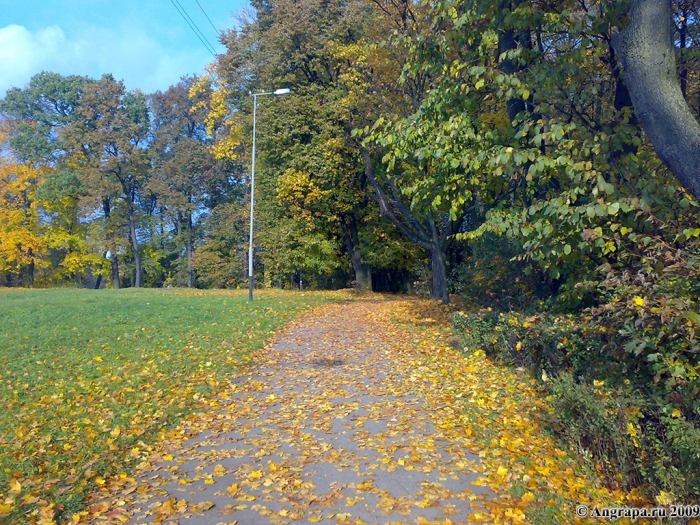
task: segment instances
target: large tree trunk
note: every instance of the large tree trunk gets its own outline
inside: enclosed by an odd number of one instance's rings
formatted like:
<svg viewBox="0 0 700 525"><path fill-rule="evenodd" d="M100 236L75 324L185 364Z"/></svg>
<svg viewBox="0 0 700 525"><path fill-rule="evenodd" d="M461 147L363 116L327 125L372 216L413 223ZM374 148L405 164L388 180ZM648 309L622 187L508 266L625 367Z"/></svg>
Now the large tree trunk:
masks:
<svg viewBox="0 0 700 525"><path fill-rule="evenodd" d="M613 44L623 66L625 82L629 90L637 118L660 158L681 183L696 199L700 199L700 126L684 99L676 69L673 39L672 0L633 0L630 8L628 26L614 38Z"/></svg>
<svg viewBox="0 0 700 525"><path fill-rule="evenodd" d="M436 299L441 299L444 304L449 304L449 298L445 255L446 248L449 244L449 233L452 229L446 226L441 233L431 211L427 216L428 224L431 235L431 245L430 249L432 266L433 287L431 296Z"/></svg>
<svg viewBox="0 0 700 525"><path fill-rule="evenodd" d="M142 284L142 272L141 261L139 251L139 246L136 233L135 213L133 207L129 203L128 210L129 225L130 231L130 236L134 253L135 273L135 287L140 288Z"/></svg>
<svg viewBox="0 0 700 525"><path fill-rule="evenodd" d="M346 221L343 221L341 225L343 230L347 248L352 264L355 275L356 287L360 290L372 290L372 283L370 266L362 261L361 256L361 250L356 221L354 215Z"/></svg>

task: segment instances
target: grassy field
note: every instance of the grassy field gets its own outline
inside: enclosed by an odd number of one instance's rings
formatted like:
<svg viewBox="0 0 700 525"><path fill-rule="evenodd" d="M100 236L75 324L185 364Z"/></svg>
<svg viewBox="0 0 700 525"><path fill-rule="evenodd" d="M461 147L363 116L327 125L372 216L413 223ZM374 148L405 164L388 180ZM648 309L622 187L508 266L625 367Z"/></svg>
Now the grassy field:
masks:
<svg viewBox="0 0 700 525"><path fill-rule="evenodd" d="M40 522L54 515L65 520L84 505L84 496L93 485L104 483L103 476L138 462L149 443L153 443L163 431L194 411L204 409L207 396L212 395L274 332L307 307L339 299L339 295L261 291L251 305L245 292L128 289L119 291L64 290L0 291L0 523Z"/></svg>

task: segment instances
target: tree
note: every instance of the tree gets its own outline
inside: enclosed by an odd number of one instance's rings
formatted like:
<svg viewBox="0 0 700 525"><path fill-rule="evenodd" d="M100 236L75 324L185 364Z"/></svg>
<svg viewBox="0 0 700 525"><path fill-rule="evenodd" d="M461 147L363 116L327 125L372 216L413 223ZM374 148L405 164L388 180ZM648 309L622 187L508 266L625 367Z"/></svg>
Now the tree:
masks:
<svg viewBox="0 0 700 525"><path fill-rule="evenodd" d="M200 226L203 233L203 240L195 247L192 259L192 264L195 282L199 286L210 288L234 288L247 283L246 267L247 263L247 229L249 214L244 202L235 200L231 202L220 203L203 219Z"/></svg>
<svg viewBox="0 0 700 525"><path fill-rule="evenodd" d="M305 243L309 248L310 261L319 257L318 246L325 246L336 263L327 267L326 271L332 270L341 261L337 258L344 248L350 260L357 289L372 289L371 270L366 257L366 244L360 240L360 229L373 211L369 208L371 197L362 173L361 161L353 147L345 138L345 130L338 124L332 103L319 104L319 96L302 92L295 95L293 99L284 101L284 106L269 116L268 133L275 138L265 140L266 157L271 164L286 168L272 185L282 214L289 220L299 223L294 227L289 227L290 231L303 232L306 238L314 234L320 238L314 243L301 242L300 249L294 249L297 261ZM310 265L319 272L324 266L316 262ZM298 269L308 266L303 264ZM288 130L283 127L286 122ZM322 243L324 237L328 242Z"/></svg>
<svg viewBox="0 0 700 525"><path fill-rule="evenodd" d="M216 158L210 147L211 141L207 134L206 111L200 102L211 93L206 89L190 97L196 79L189 76L165 92L157 92L150 96L150 106L152 111L154 140L152 151L154 171L149 187L174 225L174 234L179 250L179 257L184 250L186 258L186 285L191 288L194 283L194 271L192 261L195 245L197 226L229 190L225 166L230 161Z"/></svg>
<svg viewBox="0 0 700 525"><path fill-rule="evenodd" d="M149 116L145 96L138 92L127 92L122 82L115 81L113 77L106 75L98 82L87 84L83 91L81 105L76 111L76 119L64 132L64 137L69 147L74 162L79 166L87 188L87 201L95 208L101 207L110 241L113 286L119 288L118 251L117 234L114 230L115 205L123 205L127 221L128 233L135 265L134 285L139 288L142 283L142 269L138 235L138 202L149 175L149 160L146 148L149 140Z"/></svg>
<svg viewBox="0 0 700 525"><path fill-rule="evenodd" d="M280 185L270 181L266 188L282 199L269 207L269 226L276 227L282 219L301 222L287 231L312 231L305 215L314 214L314 233L326 237L328 247L334 245L346 252L359 288L370 288L371 281L370 253L382 242L374 226L379 220L378 209L372 202L373 190L365 174L364 162L359 143L352 135L353 128L375 121L387 108L399 111L406 100L406 89L391 87L398 80L402 66L401 51L388 53L373 42L395 30L409 31L416 22L418 7L406 2L396 3L354 1L349 3L306 0L300 2L278 1L255 4L258 19L245 21L239 30L228 32L224 38L229 52L220 58L215 72L230 105L243 109L248 117L248 91L274 85L292 87L293 96L262 106L264 129L258 129L259 150L265 153L257 160L261 185L265 177L280 178ZM321 190L319 200L297 199L292 183L303 179ZM277 253L284 258L278 245L263 248L265 254ZM290 244L289 248L297 261L300 251ZM380 221L384 228L391 228L390 223ZM398 261L403 256L392 250ZM248 129L241 136L250 136ZM311 262L316 256L309 253Z"/></svg>
<svg viewBox="0 0 700 525"><path fill-rule="evenodd" d="M52 263L48 277L48 282L62 282L69 281L77 283L79 279L87 274L96 277L94 287L99 288L104 275L108 275L107 266L96 239L90 232L92 224L82 218L81 200L85 197L86 188L78 172L65 168L48 171L39 185L35 194L35 200L42 216L43 236L49 251L47 257Z"/></svg>
<svg viewBox="0 0 700 525"><path fill-rule="evenodd" d="M43 72L32 77L28 86L23 89L14 87L7 91L5 98L0 103L0 113L3 113L15 123L15 129L9 140L9 144L21 162L31 161L36 164L44 164L53 165L58 162L65 150L61 142L60 130L75 120L76 109L79 107L84 86L92 81L87 77L73 75L65 77L57 73Z"/></svg>
<svg viewBox="0 0 700 525"><path fill-rule="evenodd" d="M23 285L34 287L35 271L37 264L47 247L43 237L39 210L35 198L35 193L44 175L43 171L30 164L22 164L5 153L0 158L0 271L20 275L24 273ZM10 137L9 123L3 121L0 125L0 151L5 151Z"/></svg>
<svg viewBox="0 0 700 525"><path fill-rule="evenodd" d="M31 190L23 192L26 209L35 208L37 231L41 232L44 249L39 265L46 274L44 282L53 282L67 279L74 280L89 271L98 274L98 282L102 271L102 261L88 246L88 222L80 218L81 211L80 198L85 196L85 188L80 179L80 174L69 167L62 135L64 129L75 121L84 86L92 81L86 77L72 76L65 77L55 73L43 72L33 77L26 89L12 88L0 103L0 109L3 113L10 131L6 145L18 164L41 173L41 177L32 177Z"/></svg>

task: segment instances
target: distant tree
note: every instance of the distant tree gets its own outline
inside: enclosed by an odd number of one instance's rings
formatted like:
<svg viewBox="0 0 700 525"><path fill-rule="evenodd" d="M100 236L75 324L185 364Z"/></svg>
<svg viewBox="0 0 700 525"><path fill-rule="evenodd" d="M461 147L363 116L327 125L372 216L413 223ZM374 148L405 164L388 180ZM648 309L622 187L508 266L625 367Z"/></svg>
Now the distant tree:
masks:
<svg viewBox="0 0 700 525"><path fill-rule="evenodd" d="M87 84L84 88L80 106L76 111L77 118L64 131L63 137L69 150L73 162L80 170L87 189L86 201L95 208L101 209L110 240L113 286L119 288L118 234L112 229L120 223L115 206L122 206L126 218L129 239L133 253L135 269L134 285L139 288L143 282L138 233L138 204L142 190L148 181L150 165L147 149L150 137L150 123L146 97L139 92L127 92L122 82L117 82L111 75L106 75L98 82Z"/></svg>
<svg viewBox="0 0 700 525"><path fill-rule="evenodd" d="M376 256L385 240L377 227L392 228L388 222L380 219L372 187L367 178L359 143L352 135L353 128L373 122L384 111L397 111L406 100L406 90L397 85L403 63L398 54L389 56L377 43L396 31L412 27L418 7L405 2L395 6L384 2L334 2L276 0L272 2L253 2L257 17L245 20L240 29L228 31L224 38L229 51L220 57L214 70L219 93L225 93L229 105L241 110L238 120L246 126L245 141L250 135L251 102L248 91L290 86L294 95L276 100L266 99L259 107L257 185L260 190L261 256L267 268L288 267L290 260L307 272L321 271L317 260L322 252L344 264L350 262L357 288L372 288L372 263L389 264L393 256L398 262L408 250L389 250L385 258ZM275 237L268 232L283 225L287 235ZM319 190L310 198L303 198L304 186ZM305 241L299 245L294 236L303 233ZM302 257L306 245L309 259Z"/></svg>
<svg viewBox="0 0 700 525"><path fill-rule="evenodd" d="M103 261L89 245L89 222L80 217L82 209L80 199L85 196L85 188L79 172L71 168L63 138L63 130L76 120L84 86L93 81L86 77L72 76L65 77L55 73L43 72L34 76L27 87L9 89L5 99L0 101L0 110L10 131L5 146L16 164L42 174L33 178L30 190L24 192L25 209L35 208L41 228L42 240L46 249L37 261L46 275L44 282L60 281L64 279L75 279L89 271L100 275Z"/></svg>
<svg viewBox="0 0 700 525"><path fill-rule="evenodd" d="M205 84L193 89L198 79L194 77L186 77L164 92L157 92L148 97L152 116L154 141L151 149L153 172L148 188L156 197L162 210L172 223L174 230L173 234L177 247L179 260L185 253L186 263L179 265L186 267L186 286L193 287L195 280L193 257L197 239L201 237L202 223L217 205L227 202L235 190L233 177L235 154L230 156L216 155L208 131L206 101L212 92Z"/></svg>
<svg viewBox="0 0 700 525"><path fill-rule="evenodd" d="M24 164L13 158L6 150L11 135L10 122L1 122L0 127L0 149L3 153L0 157L0 271L23 276L20 283L33 288L36 265L48 247L42 235L40 212L35 199L35 193L44 176L44 172L30 164Z"/></svg>
<svg viewBox="0 0 700 525"><path fill-rule="evenodd" d="M76 119L76 110L80 105L84 86L92 80L87 77L73 75L65 77L57 73L43 72L32 77L27 88L14 87L8 90L4 99L0 101L0 111L15 123L15 129L9 140L9 144L20 162L30 161L36 164L45 164L54 165L64 153L60 131Z"/></svg>

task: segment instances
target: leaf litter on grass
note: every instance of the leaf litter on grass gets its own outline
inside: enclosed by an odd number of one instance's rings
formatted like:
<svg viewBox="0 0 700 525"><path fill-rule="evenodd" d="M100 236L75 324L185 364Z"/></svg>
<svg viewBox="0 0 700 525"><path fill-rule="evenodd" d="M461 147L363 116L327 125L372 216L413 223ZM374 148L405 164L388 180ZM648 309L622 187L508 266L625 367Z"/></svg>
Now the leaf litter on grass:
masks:
<svg viewBox="0 0 700 525"><path fill-rule="evenodd" d="M184 523L198 515L201 523L414 523L423 524L492 523L578 523L573 509L580 504L605 506L627 502L623 493L607 491L598 480L581 473L576 459L563 450L543 431L542 417L550 409L530 379L490 362L480 351L466 357L450 347L446 310L432 302L394 298L378 300L372 296L343 305L320 307L282 333L276 343L255 355L255 366L234 377L221 395L208 399L209 411L193 416L171 432L143 458L135 473L112 477L93 495L91 508L74 516L73 523Z"/></svg>
<svg viewBox="0 0 700 525"><path fill-rule="evenodd" d="M267 291L259 293L254 304L248 303L244 291L132 290L33 290L0 292L0 523L49 523L71 516L84 506L84 495L95 486L104 486L110 474L140 463L157 437L190 412L206 410L210 397L226 383L231 370L245 365L250 351L261 347L276 329L310 305L344 299L336 293L301 294Z"/></svg>

